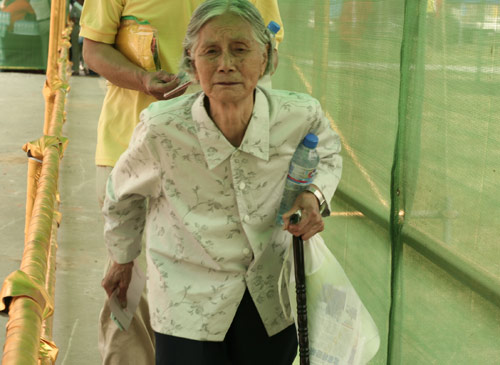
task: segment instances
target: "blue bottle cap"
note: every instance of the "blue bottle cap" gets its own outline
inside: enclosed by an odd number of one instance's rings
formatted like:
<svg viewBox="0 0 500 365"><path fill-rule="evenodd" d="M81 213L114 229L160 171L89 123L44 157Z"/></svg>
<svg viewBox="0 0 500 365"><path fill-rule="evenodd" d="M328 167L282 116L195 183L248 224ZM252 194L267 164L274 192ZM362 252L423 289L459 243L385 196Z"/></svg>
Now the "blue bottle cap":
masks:
<svg viewBox="0 0 500 365"><path fill-rule="evenodd" d="M270 21L267 27L273 34L277 34L280 29L281 28L279 24L273 21Z"/></svg>
<svg viewBox="0 0 500 365"><path fill-rule="evenodd" d="M310 133L306 135L303 141L303 145L311 149L317 148L315 147L317 146L319 139L318 141L318 137L314 134Z"/></svg>

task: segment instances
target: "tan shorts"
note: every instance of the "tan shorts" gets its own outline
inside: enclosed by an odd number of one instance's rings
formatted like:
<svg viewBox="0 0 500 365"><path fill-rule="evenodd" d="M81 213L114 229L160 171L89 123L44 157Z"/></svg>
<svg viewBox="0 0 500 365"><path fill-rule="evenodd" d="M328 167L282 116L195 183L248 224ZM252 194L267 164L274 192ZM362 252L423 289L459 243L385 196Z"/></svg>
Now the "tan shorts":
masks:
<svg viewBox="0 0 500 365"><path fill-rule="evenodd" d="M109 306L107 296L104 302L99 319L98 346L103 360L102 365L155 365L155 340L154 333L151 327L147 298L147 289L145 288L138 307L128 331L121 331L110 317L111 312ZM99 205L102 209L106 188L106 182L113 167L107 166L97 166L96 175L96 188ZM145 270L146 266L144 250L143 249L138 261L142 269ZM112 260L109 258L104 272L108 270Z"/></svg>

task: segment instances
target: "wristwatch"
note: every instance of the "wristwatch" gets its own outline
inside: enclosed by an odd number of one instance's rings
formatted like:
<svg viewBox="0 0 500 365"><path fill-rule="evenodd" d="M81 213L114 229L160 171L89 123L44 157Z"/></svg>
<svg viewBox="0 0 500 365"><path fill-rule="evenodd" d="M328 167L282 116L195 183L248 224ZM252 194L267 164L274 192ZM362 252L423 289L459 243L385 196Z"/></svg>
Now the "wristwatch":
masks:
<svg viewBox="0 0 500 365"><path fill-rule="evenodd" d="M304 190L310 192L317 198L317 199L319 203L319 207L320 213L322 217L326 217L330 215L330 213L327 202L321 191L317 188L314 186L310 185Z"/></svg>

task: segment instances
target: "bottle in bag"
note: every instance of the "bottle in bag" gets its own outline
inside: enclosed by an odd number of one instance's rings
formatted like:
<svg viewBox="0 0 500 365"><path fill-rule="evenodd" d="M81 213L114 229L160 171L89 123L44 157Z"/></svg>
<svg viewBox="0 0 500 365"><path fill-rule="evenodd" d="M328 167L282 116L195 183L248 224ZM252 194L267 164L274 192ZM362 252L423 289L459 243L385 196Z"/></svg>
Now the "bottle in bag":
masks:
<svg viewBox="0 0 500 365"><path fill-rule="evenodd" d="M267 27L269 30L270 31L273 42L275 42L275 38L280 29L281 28L279 24L271 20L268 24ZM275 44L272 45L275 47Z"/></svg>
<svg viewBox="0 0 500 365"><path fill-rule="evenodd" d="M270 33L272 49L273 54L274 58L273 67L269 70L270 72L262 77L259 81L259 86L269 89L273 88L272 87L271 76L274 72L277 65L277 59L278 55L276 47L276 35L280 29L280 25L277 23L271 20L267 27Z"/></svg>
<svg viewBox="0 0 500 365"><path fill-rule="evenodd" d="M316 150L316 147L318 143L318 137L310 132L305 137L293 155L286 180L285 187L279 209L276 219L276 223L281 226L283 223L282 215L291 209L298 195L308 187L313 181L319 161L319 157Z"/></svg>

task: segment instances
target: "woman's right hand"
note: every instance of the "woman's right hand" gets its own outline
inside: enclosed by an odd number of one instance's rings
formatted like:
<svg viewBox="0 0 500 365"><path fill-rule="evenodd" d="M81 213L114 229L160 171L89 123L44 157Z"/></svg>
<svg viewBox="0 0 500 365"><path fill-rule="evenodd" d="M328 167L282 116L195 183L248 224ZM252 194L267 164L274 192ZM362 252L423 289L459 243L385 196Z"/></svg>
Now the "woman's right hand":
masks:
<svg viewBox="0 0 500 365"><path fill-rule="evenodd" d="M107 294L109 298L117 288L118 289L117 298L121 304L124 309L127 305L126 294L131 280L132 274L133 262L123 264L119 264L113 261L111 266L101 283Z"/></svg>

